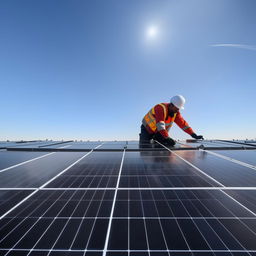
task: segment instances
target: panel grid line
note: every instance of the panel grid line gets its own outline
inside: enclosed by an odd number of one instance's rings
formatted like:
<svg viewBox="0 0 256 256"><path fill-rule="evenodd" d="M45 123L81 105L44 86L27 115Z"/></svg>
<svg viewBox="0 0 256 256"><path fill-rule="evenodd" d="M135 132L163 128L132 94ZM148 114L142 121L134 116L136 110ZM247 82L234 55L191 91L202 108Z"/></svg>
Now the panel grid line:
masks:
<svg viewBox="0 0 256 256"><path fill-rule="evenodd" d="M233 158L229 157L219 154L218 153L203 149L199 149L199 151L203 151L218 157L237 164L251 169L256 170L256 166L254 165L249 164L239 160L237 160Z"/></svg>
<svg viewBox="0 0 256 256"><path fill-rule="evenodd" d="M56 153L57 152L54 152L46 154L45 155L34 158L31 159L17 164L15 165L10 166L6 168L0 170L0 173L4 172L11 169L21 166L34 161L40 159L41 159L48 156Z"/></svg>
<svg viewBox="0 0 256 256"><path fill-rule="evenodd" d="M157 217L158 222L161 230L165 245L166 249L167 252L169 256L170 256L170 253L168 251L169 248L168 247L164 232L163 233L163 229L161 221L159 216L159 212L157 207L156 204L155 199L151 190L150 193L152 197L155 208L158 216ZM150 184L147 177L146 178L148 185L150 185ZM144 214L144 210L143 213L144 217L145 216ZM143 206L143 201L142 204Z"/></svg>
<svg viewBox="0 0 256 256"><path fill-rule="evenodd" d="M0 170L0 173L4 172L11 169L15 168L19 166L24 165L28 163L32 162L36 160L41 159L43 158L51 155L56 153L58 152L50 152L52 153L45 154L41 156L27 160L23 162L19 163L15 165L10 166ZM60 148L66 148L72 146L70 145L65 145L67 146L59 147Z"/></svg>
<svg viewBox="0 0 256 256"><path fill-rule="evenodd" d="M222 216L214 217L216 216L208 217L210 216L204 217L195 216L193 217L181 217L183 216L175 217L169 217L163 216L165 217L161 217L161 219L172 220L189 220L193 219L197 220L205 220L203 219L215 220L256 220L256 217L236 217L238 216L230 217ZM90 219L108 219L109 221L109 217L71 217L73 218L67 217L39 217L33 216L31 217L5 217L5 219L14 219L12 218L19 219L39 219L37 218L44 219L69 219L77 220ZM158 219L158 217L152 217L154 216L146 217L141 217L137 216L139 217L128 217L128 219L133 220L141 220L146 219L151 220ZM127 217L113 217L113 219L122 219L127 220Z"/></svg>
<svg viewBox="0 0 256 256"><path fill-rule="evenodd" d="M128 207L128 214L127 212L128 219L127 223L128 227L127 226L128 230L128 256L130 256L130 191L127 191L128 195L128 203L127 201Z"/></svg>
<svg viewBox="0 0 256 256"><path fill-rule="evenodd" d="M54 247L58 241L63 232L70 221L71 220L74 213L82 199L82 197L81 197L75 208L73 210L70 217L68 217L68 221L65 224L57 238L48 254L46 255L49 256L52 251ZM72 197L69 198L66 204L69 202L70 202L71 198L74 196L77 191L75 191L72 196ZM92 200L93 198L95 195L97 191L95 189L94 195L93 193ZM87 208L88 211L90 205L90 203ZM99 205L98 212L99 210L101 205L100 203L100 207ZM103 194L103 198L105 193L105 191ZM94 223L96 222L96 218L94 222ZM86 194L87 190L86 192L83 193ZM65 206L66 205L64 205L63 210ZM88 242L90 239L89 237ZM93 181L94 180L90 181L93 182ZM82 185L82 184L83 183L79 184ZM91 199L91 203L92 201ZM102 203L102 200L101 201ZM93 231L93 228L92 229Z"/></svg>
<svg viewBox="0 0 256 256"><path fill-rule="evenodd" d="M186 245L191 252L190 244L189 246L189 244L181 227L178 221L177 220L179 219L174 219L176 224L177 224L178 227L180 232L181 232L183 238L186 244ZM168 207L173 216L174 216L173 210L172 210L171 206L170 206L165 194L166 193L161 193L163 194L165 199L166 199ZM191 215L190 217L187 218L190 219L191 219Z"/></svg>
<svg viewBox="0 0 256 256"><path fill-rule="evenodd" d="M206 239L204 235L202 233L200 229L194 220L194 219L191 218L192 217L188 210L187 209L181 199L180 202L183 207L187 213L189 217L190 217L194 225L203 238L207 245L211 250L212 252L212 249L209 243ZM174 192L177 197L178 198L179 198L176 191L174 191Z"/></svg>
<svg viewBox="0 0 256 256"><path fill-rule="evenodd" d="M113 199L113 203L112 205L110 217L107 231L105 243L103 252L103 256L106 256L108 246L109 242L110 232L112 224L114 210L116 202L117 194L120 181L121 173L123 165L125 153L125 149L124 149L121 162L120 167L118 178L115 190L114 198Z"/></svg>
<svg viewBox="0 0 256 256"><path fill-rule="evenodd" d="M6 236L0 240L0 242L4 240L5 237L6 237L18 227L22 224L23 221L28 218L33 218L28 216L32 215L41 205L42 205L46 202L49 197L50 199L50 194L45 200L41 200L43 201L33 209L31 213L30 211L30 215L29 215L25 217L24 216L23 218L24 220L19 223L16 227L9 232ZM7 219L11 218L10 219L9 223L8 221L4 226L2 226L0 230L10 223L13 220L17 218L17 215L13 217L4 217ZM32 200L30 204L29 204L18 213L20 214L22 213L33 204L33 202ZM23 217L21 217L18 218L22 218ZM54 193L56 193L55 191Z"/></svg>
<svg viewBox="0 0 256 256"><path fill-rule="evenodd" d="M119 190L256 190L256 187L242 187L244 186L238 187L231 187L227 186L221 187L199 187L193 186L195 187L120 187L116 189ZM90 187L86 188L76 187L57 187L59 188L51 187L45 187L39 189L42 191L49 191L54 190L58 191L63 190L115 190L115 188L101 187ZM37 188L0 188L0 191L17 190L36 190L40 188Z"/></svg>
<svg viewBox="0 0 256 256"><path fill-rule="evenodd" d="M36 222L34 223L33 224L23 235L14 245L12 248L6 255L8 255L10 251L12 251L14 248L29 232L39 221L41 218L42 217L38 217ZM34 248L38 243L44 235L52 225L57 218L56 215L53 219L52 217L52 222L48 226L44 232L42 233L40 237L31 249L28 254L28 255L32 252ZM50 206L43 212L42 216L50 209L51 209L58 200L60 198L64 195L66 191L63 191L51 206ZM58 216L59 214L65 207L68 203L70 199L74 196L77 191L74 191L72 195L71 196L59 211L57 215ZM28 218L26 217L23 221L18 224L18 226L25 220ZM84 157L88 155L87 153L86 155L82 157L79 161L83 159ZM1 241L10 234L8 233ZM75 180L70 184L71 187ZM10 231L12 232L18 227L16 226L14 230ZM48 200L44 200L40 205L45 201L47 201ZM72 167L74 165L73 163ZM49 194L49 196L48 199L50 196Z"/></svg>
<svg viewBox="0 0 256 256"><path fill-rule="evenodd" d="M46 228L44 232L43 232L39 238L33 246L29 252L28 255L30 255L30 254L35 247L39 242L41 239L53 224L55 222L56 218L57 217L54 217L51 222ZM15 243L13 247L8 253L12 251L15 246L27 235L40 220L41 218L39 217L35 223L27 230L19 240ZM58 216L60 212L64 209L65 205L69 202L67 201L64 205L59 211L57 215ZM54 204L52 205L47 208L43 214L43 215L50 209L54 206ZM61 197L65 192L65 191L61 194L60 194L59 198L61 198ZM73 192L74 195L77 192ZM56 203L58 199L54 202ZM6 255L8 255L7 253Z"/></svg>
<svg viewBox="0 0 256 256"><path fill-rule="evenodd" d="M212 250L200 250L193 249L189 250L143 250L130 250L130 252L157 252L161 253L166 252L172 253L173 252L195 253L205 253L203 252L210 253L235 253L256 253L256 250L250 250L233 249L227 250L219 249L221 250L216 249ZM53 249L52 252L105 252L102 250L85 250L75 249L71 250L67 249ZM38 252L47 252L51 249L47 249L41 248L43 249L33 249L33 251ZM31 249L27 248L15 249L15 248L11 250L14 251L31 251L29 250ZM128 250L108 250L108 252L128 252ZM1 248L0 251L7 251L11 249L12 248Z"/></svg>
<svg viewBox="0 0 256 256"><path fill-rule="evenodd" d="M78 227L77 231L69 248L70 251L73 246L76 240L77 236L78 235L81 228L83 222L82 221L83 219L87 219L85 216L87 213L90 207L93 200L92 200L94 197L97 191L95 189L95 192L94 192L90 201L86 209L86 211L84 211L83 216L81 219L81 220ZM105 190L102 198L104 198L105 192L107 190ZM96 215L95 220L99 219ZM82 195L84 196L87 192L87 191ZM85 251L87 247L87 243L85 247ZM88 242L89 242L90 238L88 238ZM100 209L100 205L99 207L98 211ZM93 218L88 218L88 219L92 219ZM92 229L93 231L93 226ZM98 216L98 213L97 214ZM107 218L108 220L108 217Z"/></svg>
<svg viewBox="0 0 256 256"><path fill-rule="evenodd" d="M85 249L84 254L83 254L84 256L89 245L89 243L91 239L91 238L95 225L97 219L96 219L98 215L100 208L100 207L102 203L102 201L104 197L106 190L105 190L103 194L103 196L99 207L96 214L93 224L90 235L89 236ZM95 194L95 193L98 191L95 191L94 196ZM109 178L108 182L109 184L109 180L110 180ZM100 183L101 182L97 183L100 184Z"/></svg>
<svg viewBox="0 0 256 256"><path fill-rule="evenodd" d="M146 220L144 211L142 199L141 190L139 190L140 199L143 216L143 218L142 216L143 222L145 234L147 246L147 251L149 255L150 256L150 253L149 242L147 228L146 224ZM138 183L139 185L139 182Z"/></svg>
<svg viewBox="0 0 256 256"><path fill-rule="evenodd" d="M56 175L51 179L38 188L34 191L28 196L26 197L21 201L13 207L0 217L0 220L5 217L5 216L11 212L24 202L31 197L36 193L46 186L51 182L61 175L62 174L68 170L84 158L93 152L93 148L91 151L87 153L83 156L77 160L72 164L70 165L62 171ZM95 149L99 147L100 145L95 148Z"/></svg>
<svg viewBox="0 0 256 256"><path fill-rule="evenodd" d="M175 155L179 158L181 159L189 165L191 166L198 171L209 178L217 183L222 187L226 187L223 184L212 177L204 172L199 168L194 165L180 156L178 154L171 150L167 147L163 145L157 141L158 145L159 144ZM221 190L220 191L237 203L248 211L255 216L256 216L256 213L255 213L238 201L231 196L226 193L225 191Z"/></svg>
<svg viewBox="0 0 256 256"><path fill-rule="evenodd" d="M36 221L22 236L13 246L5 255L8 255L14 248L29 232L39 221L42 218L38 217ZM43 236L47 231L49 228L51 224L50 224L43 233L38 240L31 249L28 255L32 252L31 250L34 249L34 248ZM1 241L3 240L11 233L20 225L28 218L26 217L25 217L22 222L19 223L15 228L15 229L11 230ZM52 205L51 205L44 211L42 215L43 215L50 209L54 206L54 204ZM55 203L56 203L59 198L66 192L64 191L63 191L56 200ZM51 223L53 223L55 219L55 217L54 217Z"/></svg>
<svg viewBox="0 0 256 256"><path fill-rule="evenodd" d="M225 246L228 251L229 249L225 243L219 236L208 222L207 222L205 217L202 217L202 218L213 231L224 245ZM233 235L219 220L220 219L216 219L221 226L223 226L224 229L227 230L228 234L229 232L231 236L234 237L235 240L244 248L240 243ZM209 208L204 205L206 204L201 204L201 203L199 199L200 204L212 215L213 215L212 212L208 209ZM197 195L194 194L192 190L192 194L197 198L198 198ZM194 205L193 203L193 207L197 210L195 206ZM193 223L194 222L194 218L192 218ZM198 211L200 213L201 217L203 215ZM235 217L234 217L235 219L237 218Z"/></svg>
<svg viewBox="0 0 256 256"><path fill-rule="evenodd" d="M150 256L159 254L168 256L178 253L193 255L208 253L212 255L228 254L232 256L240 252L244 255L256 255L256 248L253 242L256 237L255 221L256 217L256 202L254 198L256 187L232 186L224 186L229 184L240 185L255 185L250 180L254 173L247 168L248 175L244 177L243 182L238 181L246 167L256 170L256 166L225 156L229 153L223 155L210 151L203 147L197 148L197 152L189 154L181 153L168 148L156 141L162 147L162 151L151 151L145 155L139 151L131 153L124 147L117 155L113 156L105 151L97 153L68 171L73 166L104 143L92 149L72 164L49 180L45 181L40 178L38 183L31 183L31 176L22 182L14 176L13 182L2 184L15 184L21 187L9 188L0 188L1 195L9 200L0 200L0 204L12 202L0 218L1 222L0 233L2 232L0 254L6 255L23 253L28 255L39 252L48 256L53 254L76 253L83 255L95 254L105 256L123 254L127 256L141 254ZM224 168L232 167L239 172L234 176L230 184L229 175L234 171L224 172ZM10 196L14 193L19 194L23 189L24 193L15 200ZM206 156L204 160L200 158L203 151ZM22 188L27 184L36 184L30 187ZM125 231L118 227L123 225ZM43 163L49 160L38 161ZM58 152L51 152L50 155Z"/></svg>

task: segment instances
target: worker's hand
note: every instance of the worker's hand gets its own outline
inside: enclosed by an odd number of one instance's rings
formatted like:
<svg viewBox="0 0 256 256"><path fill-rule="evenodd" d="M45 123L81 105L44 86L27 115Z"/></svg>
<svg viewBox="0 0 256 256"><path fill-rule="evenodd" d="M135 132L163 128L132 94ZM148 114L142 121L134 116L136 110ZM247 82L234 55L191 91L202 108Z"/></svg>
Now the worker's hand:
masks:
<svg viewBox="0 0 256 256"><path fill-rule="evenodd" d="M167 146L173 146L177 143L171 138L170 137L166 138L163 142L164 145Z"/></svg>
<svg viewBox="0 0 256 256"><path fill-rule="evenodd" d="M167 138L163 137L160 133L158 133L154 135L154 139L158 141L160 143L166 146L174 146L176 143L172 138L168 137Z"/></svg>
<svg viewBox="0 0 256 256"><path fill-rule="evenodd" d="M190 137L193 137L195 139L200 139L204 140L203 136L202 135L198 135L194 133L190 135L192 136Z"/></svg>

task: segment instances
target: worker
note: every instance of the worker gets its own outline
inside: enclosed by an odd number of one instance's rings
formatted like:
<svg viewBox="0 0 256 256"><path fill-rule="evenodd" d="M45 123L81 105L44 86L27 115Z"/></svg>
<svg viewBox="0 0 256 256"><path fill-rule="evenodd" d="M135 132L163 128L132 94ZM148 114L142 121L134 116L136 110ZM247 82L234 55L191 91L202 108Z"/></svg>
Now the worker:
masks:
<svg viewBox="0 0 256 256"><path fill-rule="evenodd" d="M192 136L195 139L204 139L202 135L197 135L189 125L183 118L179 110L184 109L185 99L182 95L177 95L171 98L170 103L161 103L154 106L144 117L142 121L140 137L140 145L149 143L152 139L156 140L162 144L166 146L173 146L177 143L173 139L169 137L168 132L174 122L185 132Z"/></svg>

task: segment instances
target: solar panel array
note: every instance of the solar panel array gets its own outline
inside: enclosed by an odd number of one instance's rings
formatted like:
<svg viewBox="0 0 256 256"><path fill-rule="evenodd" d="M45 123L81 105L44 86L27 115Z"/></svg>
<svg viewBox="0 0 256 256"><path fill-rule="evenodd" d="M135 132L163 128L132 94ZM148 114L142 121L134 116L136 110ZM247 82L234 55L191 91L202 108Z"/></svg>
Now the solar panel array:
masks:
<svg viewBox="0 0 256 256"><path fill-rule="evenodd" d="M254 141L250 142L222 141L213 140L196 142L178 142L176 147L169 149L159 144L141 145L136 141L90 142L60 142L46 141L23 143L0 143L0 217L0 255L75 256L165 256L256 255L256 145Z"/></svg>

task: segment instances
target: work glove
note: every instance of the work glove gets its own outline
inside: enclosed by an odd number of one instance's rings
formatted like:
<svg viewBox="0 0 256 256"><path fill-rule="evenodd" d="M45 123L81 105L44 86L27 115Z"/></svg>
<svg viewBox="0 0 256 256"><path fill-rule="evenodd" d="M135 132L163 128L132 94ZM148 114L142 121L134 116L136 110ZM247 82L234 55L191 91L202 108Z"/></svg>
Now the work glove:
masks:
<svg viewBox="0 0 256 256"><path fill-rule="evenodd" d="M198 135L194 133L190 135L192 136L190 137L193 137L195 139L200 139L204 140L203 136L202 135Z"/></svg>
<svg viewBox="0 0 256 256"><path fill-rule="evenodd" d="M162 144L164 144L166 146L174 146L176 143L172 138L168 137L167 138L163 137L160 133L158 133L154 135L154 139L161 143Z"/></svg>
<svg viewBox="0 0 256 256"><path fill-rule="evenodd" d="M160 133L156 133L153 137L153 139L159 141L157 142L163 143L163 142L165 139Z"/></svg>
<svg viewBox="0 0 256 256"><path fill-rule="evenodd" d="M170 146L173 147L176 143L174 139L173 141L173 139L169 137L163 140L163 144L166 146Z"/></svg>

